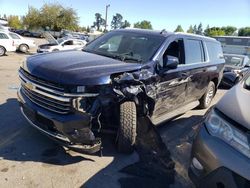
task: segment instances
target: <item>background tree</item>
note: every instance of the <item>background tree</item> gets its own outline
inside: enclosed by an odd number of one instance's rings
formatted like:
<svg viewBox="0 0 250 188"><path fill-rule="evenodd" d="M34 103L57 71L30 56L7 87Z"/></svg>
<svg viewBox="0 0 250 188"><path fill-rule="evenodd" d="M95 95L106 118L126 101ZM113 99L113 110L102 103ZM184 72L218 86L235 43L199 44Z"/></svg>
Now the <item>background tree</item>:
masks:
<svg viewBox="0 0 250 188"><path fill-rule="evenodd" d="M174 32L184 32L183 27L182 29L181 25L178 25Z"/></svg>
<svg viewBox="0 0 250 188"><path fill-rule="evenodd" d="M111 23L111 28L114 29L121 28L123 24L123 21L122 23L123 18L121 14L117 13L115 14L117 15L114 15L112 20Z"/></svg>
<svg viewBox="0 0 250 188"><path fill-rule="evenodd" d="M211 27L213 28L206 29L205 32L207 35L208 36L212 37L217 36L224 36L225 35L225 31L223 30L219 27Z"/></svg>
<svg viewBox="0 0 250 188"><path fill-rule="evenodd" d="M28 12L23 18L23 22L24 26L28 29L32 29L41 27L40 13L39 10L31 6L28 7Z"/></svg>
<svg viewBox="0 0 250 188"><path fill-rule="evenodd" d="M122 25L121 28L131 27L130 26L132 25L126 20L125 20Z"/></svg>
<svg viewBox="0 0 250 188"><path fill-rule="evenodd" d="M188 31L187 29L187 33L194 33L193 27L194 26L190 25Z"/></svg>
<svg viewBox="0 0 250 188"><path fill-rule="evenodd" d="M37 9L33 7L29 7L28 13L24 16L24 23L27 27L29 29L34 29L41 28L45 29L48 28L52 30L59 31L62 29L74 30L78 30L78 24L79 18L75 10L71 8L66 8L61 5L57 3L53 3L55 4L44 4L40 10Z"/></svg>
<svg viewBox="0 0 250 188"><path fill-rule="evenodd" d="M196 34L197 32L197 26L195 24L193 28L193 33Z"/></svg>
<svg viewBox="0 0 250 188"><path fill-rule="evenodd" d="M240 28L238 32L238 36L250 36L250 27L243 27L245 28Z"/></svg>
<svg viewBox="0 0 250 188"><path fill-rule="evenodd" d="M100 31L101 26L105 26L105 19L103 19L101 14L100 13L96 13L95 16L95 22L93 23L93 27L96 27L97 30Z"/></svg>
<svg viewBox="0 0 250 188"><path fill-rule="evenodd" d="M143 21L135 23L134 26L134 28L149 29L153 29L153 28L150 21L144 20Z"/></svg>
<svg viewBox="0 0 250 188"><path fill-rule="evenodd" d="M208 32L210 28L210 26L208 24L206 28L204 31L204 35L207 36L208 36Z"/></svg>
<svg viewBox="0 0 250 188"><path fill-rule="evenodd" d="M198 26L196 33L196 34L201 35L203 35L203 29L202 24L201 22Z"/></svg>
<svg viewBox="0 0 250 188"><path fill-rule="evenodd" d="M220 28L226 33L224 34L229 36L234 34L237 30L237 28L232 26L228 26Z"/></svg>
<svg viewBox="0 0 250 188"><path fill-rule="evenodd" d="M22 27L22 23L18 16L14 15L10 15L10 17L9 15L7 19L8 21L8 25L12 28L17 29L21 29Z"/></svg>

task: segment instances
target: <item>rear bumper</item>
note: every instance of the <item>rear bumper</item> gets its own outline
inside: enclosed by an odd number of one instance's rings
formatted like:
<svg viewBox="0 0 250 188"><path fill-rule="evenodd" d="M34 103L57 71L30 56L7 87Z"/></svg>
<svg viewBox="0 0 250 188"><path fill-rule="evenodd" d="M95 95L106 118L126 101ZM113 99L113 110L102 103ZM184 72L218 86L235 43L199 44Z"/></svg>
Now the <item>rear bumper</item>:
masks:
<svg viewBox="0 0 250 188"><path fill-rule="evenodd" d="M51 138L60 144L74 150L85 153L94 153L100 150L101 146L101 142L100 138L96 138L90 128L91 118L88 114L71 114L63 115L48 111L48 110L44 109L33 103L19 90L18 93L18 98L22 114L29 123L31 125L42 133Z"/></svg>
<svg viewBox="0 0 250 188"><path fill-rule="evenodd" d="M201 127L197 136L193 143L191 161L195 158L200 163L203 168L202 170L196 167L192 161L189 169L189 176L192 181L199 187L224 187L237 188L250 187L250 160L246 157L221 140L210 135L203 124L199 127Z"/></svg>

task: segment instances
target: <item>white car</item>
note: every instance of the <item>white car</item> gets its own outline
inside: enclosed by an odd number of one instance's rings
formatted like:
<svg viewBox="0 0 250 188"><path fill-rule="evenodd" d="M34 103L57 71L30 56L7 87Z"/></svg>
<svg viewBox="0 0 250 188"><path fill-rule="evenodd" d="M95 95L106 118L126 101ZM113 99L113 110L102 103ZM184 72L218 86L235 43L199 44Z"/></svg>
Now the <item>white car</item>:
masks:
<svg viewBox="0 0 250 188"><path fill-rule="evenodd" d="M3 32L0 32L0 56L2 56L7 52L9 52L16 51L16 47L14 43L14 40L9 38L8 35Z"/></svg>
<svg viewBox="0 0 250 188"><path fill-rule="evenodd" d="M7 35L7 38L13 41L14 41L14 45L16 46L16 49L20 51L25 53L28 52L29 49L32 48L36 47L35 42L33 40L24 38L21 36L17 34L12 32L0 31L0 34L4 34Z"/></svg>
<svg viewBox="0 0 250 188"><path fill-rule="evenodd" d="M84 40L77 39L71 38L60 38L56 40L53 36L48 33L45 33L44 36L47 40L49 43L41 45L39 45L37 51L38 53L49 52L57 51L68 50L76 50L81 49L88 43Z"/></svg>

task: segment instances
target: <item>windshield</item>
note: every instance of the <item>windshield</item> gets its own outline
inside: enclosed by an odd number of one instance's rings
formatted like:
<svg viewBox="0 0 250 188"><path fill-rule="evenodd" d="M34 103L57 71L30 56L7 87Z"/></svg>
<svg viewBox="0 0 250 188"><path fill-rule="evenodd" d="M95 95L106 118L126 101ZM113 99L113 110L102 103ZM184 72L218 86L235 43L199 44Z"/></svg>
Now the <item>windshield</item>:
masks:
<svg viewBox="0 0 250 188"><path fill-rule="evenodd" d="M230 56L224 55L225 60L225 64L227 65L236 66L242 66L244 58L245 57L235 56Z"/></svg>
<svg viewBox="0 0 250 188"><path fill-rule="evenodd" d="M119 59L123 61L134 62L138 62L143 63L149 61L156 52L157 50L165 40L165 36L160 36L145 34L128 32L124 31L125 32L111 32L104 35L98 38L85 47L83 50L88 52L110 57L113 58Z"/></svg>

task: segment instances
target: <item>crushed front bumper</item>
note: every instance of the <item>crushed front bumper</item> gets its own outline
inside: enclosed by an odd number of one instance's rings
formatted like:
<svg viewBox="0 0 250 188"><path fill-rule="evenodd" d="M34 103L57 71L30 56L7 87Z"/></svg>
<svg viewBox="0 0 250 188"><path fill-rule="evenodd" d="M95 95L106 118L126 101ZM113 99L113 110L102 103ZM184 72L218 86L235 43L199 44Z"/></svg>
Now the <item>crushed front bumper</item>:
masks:
<svg viewBox="0 0 250 188"><path fill-rule="evenodd" d="M101 149L101 139L95 137L94 133L90 130L91 117L87 114L71 114L63 115L51 112L33 103L23 94L20 89L17 94L22 114L27 120L30 124L42 133L51 138L60 144L71 149L79 152L88 153L95 153Z"/></svg>

